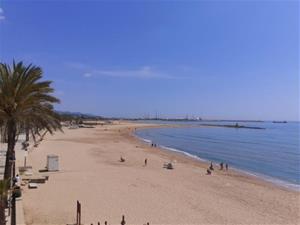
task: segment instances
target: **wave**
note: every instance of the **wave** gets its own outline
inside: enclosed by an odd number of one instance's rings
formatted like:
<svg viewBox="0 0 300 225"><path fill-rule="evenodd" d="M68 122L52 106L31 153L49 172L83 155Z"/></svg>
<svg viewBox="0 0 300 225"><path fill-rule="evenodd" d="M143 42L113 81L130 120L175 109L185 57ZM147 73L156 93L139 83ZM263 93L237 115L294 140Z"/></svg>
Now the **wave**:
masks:
<svg viewBox="0 0 300 225"><path fill-rule="evenodd" d="M272 177L258 173L251 172L246 170L243 170L232 167L232 169L238 172L246 174L253 177L259 178L282 187L283 187L300 192L300 185L291 183Z"/></svg>
<svg viewBox="0 0 300 225"><path fill-rule="evenodd" d="M199 157L199 156L191 154L187 152L173 148L164 146L163 145L159 145L157 146L163 149L175 152L181 153L195 159L205 162L210 162L210 161Z"/></svg>
<svg viewBox="0 0 300 225"><path fill-rule="evenodd" d="M254 177L261 179L279 186L287 188L291 190L298 191L300 192L300 185L291 183L281 180L265 175L244 170L233 167L231 167L231 169L240 173L243 173L248 175ZM170 147L169 147L162 145L156 145L159 147L168 151L177 152L185 155L191 158L204 162L211 162L211 160L205 159L193 154L189 153L185 151ZM147 139L143 138L139 136L135 133L134 136L144 142L148 144L152 143L154 141ZM215 163L217 162L212 161Z"/></svg>
<svg viewBox="0 0 300 225"><path fill-rule="evenodd" d="M133 135L138 138L144 142L148 143L152 143L152 141L151 140L142 138L136 135Z"/></svg>

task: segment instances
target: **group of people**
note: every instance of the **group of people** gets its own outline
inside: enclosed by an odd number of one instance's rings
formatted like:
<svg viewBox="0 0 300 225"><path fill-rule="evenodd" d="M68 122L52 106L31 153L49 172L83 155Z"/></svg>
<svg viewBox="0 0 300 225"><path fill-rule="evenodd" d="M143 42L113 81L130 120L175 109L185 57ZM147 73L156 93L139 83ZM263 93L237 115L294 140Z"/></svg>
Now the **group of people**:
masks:
<svg viewBox="0 0 300 225"><path fill-rule="evenodd" d="M144 161L144 166L147 166L148 159L146 157ZM121 155L120 160L120 162L125 162L125 157L124 159Z"/></svg>
<svg viewBox="0 0 300 225"><path fill-rule="evenodd" d="M153 143L151 143L151 147L157 147L157 144Z"/></svg>
<svg viewBox="0 0 300 225"><path fill-rule="evenodd" d="M212 171L214 171L213 163L211 162L210 166L207 170L207 175L211 175L212 173ZM220 164L220 170L224 170L224 164L222 161ZM226 162L225 166L225 170L228 171L228 165Z"/></svg>
<svg viewBox="0 0 300 225"><path fill-rule="evenodd" d="M219 170L224 170L224 164L225 166L225 170L228 171L229 165L228 167L228 163L221 162L219 165L220 166ZM207 170L207 175L211 175L212 173L213 170L214 172L214 166L212 162L211 161L209 168ZM146 157L144 161L144 166L147 166L148 160ZM121 155L120 160L120 162L125 162L125 157L124 159ZM151 145L152 147L156 147L156 144L152 143Z"/></svg>
<svg viewBox="0 0 300 225"><path fill-rule="evenodd" d="M223 170L224 168L224 163L222 161L220 164L220 170ZM228 169L228 164L226 162L225 166L226 172Z"/></svg>

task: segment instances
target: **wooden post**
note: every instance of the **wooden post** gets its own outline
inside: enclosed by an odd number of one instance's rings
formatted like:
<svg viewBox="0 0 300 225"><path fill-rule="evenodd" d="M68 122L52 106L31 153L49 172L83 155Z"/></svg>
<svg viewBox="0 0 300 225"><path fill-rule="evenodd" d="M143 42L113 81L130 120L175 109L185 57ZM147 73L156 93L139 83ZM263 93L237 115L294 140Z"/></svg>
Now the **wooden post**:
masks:
<svg viewBox="0 0 300 225"><path fill-rule="evenodd" d="M76 225L78 225L78 202L77 200L76 211Z"/></svg>
<svg viewBox="0 0 300 225"><path fill-rule="evenodd" d="M79 202L79 225L81 225L81 204Z"/></svg>
<svg viewBox="0 0 300 225"><path fill-rule="evenodd" d="M105 221L105 225L107 225L107 221Z"/></svg>
<svg viewBox="0 0 300 225"><path fill-rule="evenodd" d="M125 225L126 224L125 220L125 216L123 214L122 218L121 225Z"/></svg>
<svg viewBox="0 0 300 225"><path fill-rule="evenodd" d="M77 205L76 220L76 225L80 225L81 223L81 205L79 201L77 201Z"/></svg>

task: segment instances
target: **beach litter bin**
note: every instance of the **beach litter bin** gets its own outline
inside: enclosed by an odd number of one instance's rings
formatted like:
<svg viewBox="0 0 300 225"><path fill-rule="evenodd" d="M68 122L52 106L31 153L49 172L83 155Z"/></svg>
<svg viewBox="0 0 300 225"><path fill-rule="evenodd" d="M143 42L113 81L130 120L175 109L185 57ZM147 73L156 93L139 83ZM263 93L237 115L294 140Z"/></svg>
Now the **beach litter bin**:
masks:
<svg viewBox="0 0 300 225"><path fill-rule="evenodd" d="M48 171L58 171L59 169L59 157L56 155L47 155L47 166L46 166Z"/></svg>

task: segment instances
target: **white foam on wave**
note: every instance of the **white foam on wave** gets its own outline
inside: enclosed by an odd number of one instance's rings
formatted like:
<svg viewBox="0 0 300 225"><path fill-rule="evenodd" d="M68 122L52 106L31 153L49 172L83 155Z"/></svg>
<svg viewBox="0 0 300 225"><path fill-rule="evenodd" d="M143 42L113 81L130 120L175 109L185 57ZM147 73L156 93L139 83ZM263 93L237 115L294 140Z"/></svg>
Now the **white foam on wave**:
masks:
<svg viewBox="0 0 300 225"><path fill-rule="evenodd" d="M209 162L209 160L206 160L201 158L197 156L184 151L169 147L163 146L164 145L159 145L157 146L163 149L165 149L171 151L180 153L195 159L205 162Z"/></svg>
<svg viewBox="0 0 300 225"><path fill-rule="evenodd" d="M258 173L248 171L240 169L235 168L233 167L232 169L238 172L246 174L250 176L258 178L280 186L283 187L297 191L299 191L300 193L300 185L298 184L288 183L290 182L285 181L272 177Z"/></svg>
<svg viewBox="0 0 300 225"><path fill-rule="evenodd" d="M259 178L282 187L283 187L300 192L300 185L291 183L284 181L271 177L257 173L252 172L232 167L230 168L238 172L246 174L253 177ZM182 150L177 149L161 145L156 145L159 147L166 150L180 153L197 160L204 162L211 162L210 160L204 159L199 157L199 156L186 152ZM153 142L152 140L146 139L143 138L135 134L134 135L135 137L149 144Z"/></svg>
<svg viewBox="0 0 300 225"><path fill-rule="evenodd" d="M147 144L152 143L152 141L148 139L143 138L135 134L133 134L133 136L139 139L144 142L149 143Z"/></svg>

